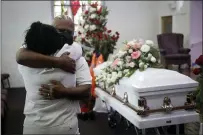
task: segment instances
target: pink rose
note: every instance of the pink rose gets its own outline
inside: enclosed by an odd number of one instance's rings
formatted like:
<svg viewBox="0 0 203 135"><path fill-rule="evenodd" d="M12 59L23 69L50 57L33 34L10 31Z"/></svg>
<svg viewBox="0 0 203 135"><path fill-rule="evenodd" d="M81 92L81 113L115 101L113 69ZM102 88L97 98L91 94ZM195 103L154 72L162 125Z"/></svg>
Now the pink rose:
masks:
<svg viewBox="0 0 203 135"><path fill-rule="evenodd" d="M120 59L116 59L112 64L113 69L117 64L118 64L119 60Z"/></svg>
<svg viewBox="0 0 203 135"><path fill-rule="evenodd" d="M136 44L132 47L135 49L137 49L141 48L142 44L140 43L134 43Z"/></svg>
<svg viewBox="0 0 203 135"><path fill-rule="evenodd" d="M136 51L131 54L132 59L138 59L140 57L141 53L140 51Z"/></svg>

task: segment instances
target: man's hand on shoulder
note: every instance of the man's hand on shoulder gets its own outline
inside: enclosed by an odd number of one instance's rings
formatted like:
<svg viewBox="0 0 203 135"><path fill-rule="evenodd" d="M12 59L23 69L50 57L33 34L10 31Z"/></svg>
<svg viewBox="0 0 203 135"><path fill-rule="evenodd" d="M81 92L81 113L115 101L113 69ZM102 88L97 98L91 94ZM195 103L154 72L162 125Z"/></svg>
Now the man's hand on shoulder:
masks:
<svg viewBox="0 0 203 135"><path fill-rule="evenodd" d="M69 56L70 53L67 52L67 53L62 54L61 57L57 58L56 64L57 62L58 68L59 68L67 72L74 73L75 73L76 63L75 65L75 60L71 59Z"/></svg>

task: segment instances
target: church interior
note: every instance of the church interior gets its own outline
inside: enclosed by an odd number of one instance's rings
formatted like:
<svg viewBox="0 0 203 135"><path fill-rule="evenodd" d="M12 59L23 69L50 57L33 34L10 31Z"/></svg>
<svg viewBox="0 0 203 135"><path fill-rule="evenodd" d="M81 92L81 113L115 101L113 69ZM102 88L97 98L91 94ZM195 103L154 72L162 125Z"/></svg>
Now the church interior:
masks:
<svg viewBox="0 0 203 135"><path fill-rule="evenodd" d="M29 88L25 79L27 76L19 72L19 63L16 59L18 50L22 47L26 33L25 32L33 22L39 21L45 24L53 25L53 20L58 16L62 15L70 17L74 25L74 30L73 32L74 42L80 43L83 50L83 56L88 64L91 77L91 98L86 102L80 100L80 106L81 112L77 114L79 131L81 135L159 135L163 134L192 135L203 134L203 101L201 97L203 93L203 56L202 33L202 1L103 1L63 0L61 1L1 1L1 35L0 39L1 43L1 116L1 134L24 134L25 106ZM34 77L27 77L29 82L35 81ZM76 70L76 83L77 81L77 68ZM27 67L31 70L36 68ZM86 75L81 73L79 76Z"/></svg>

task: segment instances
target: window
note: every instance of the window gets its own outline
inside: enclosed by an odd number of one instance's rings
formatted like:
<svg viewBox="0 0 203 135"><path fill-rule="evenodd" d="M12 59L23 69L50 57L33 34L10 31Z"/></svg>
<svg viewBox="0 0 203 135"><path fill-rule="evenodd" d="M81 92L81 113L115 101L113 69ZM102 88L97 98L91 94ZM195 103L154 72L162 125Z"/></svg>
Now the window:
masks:
<svg viewBox="0 0 203 135"><path fill-rule="evenodd" d="M103 3L100 0L96 1L92 1L88 0L90 1L79 0L80 6L80 7L77 12L77 14L73 17L71 9L70 1L69 0L67 1L54 1L54 17L59 16L57 15L65 14L72 18L74 20L75 26L75 30L77 30L77 28L78 22L81 16L81 13L88 8L87 5L89 2L92 3L98 2L98 5L100 5Z"/></svg>

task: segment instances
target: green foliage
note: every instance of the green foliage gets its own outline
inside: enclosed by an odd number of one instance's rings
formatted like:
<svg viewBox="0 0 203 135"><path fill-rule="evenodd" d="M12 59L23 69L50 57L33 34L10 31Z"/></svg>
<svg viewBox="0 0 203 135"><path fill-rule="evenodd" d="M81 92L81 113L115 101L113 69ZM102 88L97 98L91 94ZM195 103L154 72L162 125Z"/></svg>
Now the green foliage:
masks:
<svg viewBox="0 0 203 135"><path fill-rule="evenodd" d="M196 96L196 106L199 111L200 109L200 114L203 114L203 76L201 75L197 77L197 82L198 80L199 84L196 91L194 93Z"/></svg>

